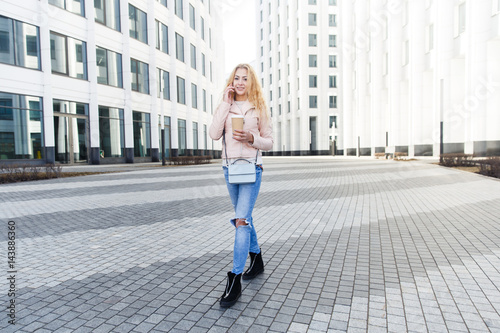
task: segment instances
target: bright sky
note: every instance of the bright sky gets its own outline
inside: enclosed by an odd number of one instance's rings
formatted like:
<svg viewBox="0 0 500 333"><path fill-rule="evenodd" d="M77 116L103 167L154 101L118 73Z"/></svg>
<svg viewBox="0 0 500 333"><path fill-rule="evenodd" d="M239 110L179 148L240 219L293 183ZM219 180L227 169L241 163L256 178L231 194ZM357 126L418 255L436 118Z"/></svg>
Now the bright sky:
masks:
<svg viewBox="0 0 500 333"><path fill-rule="evenodd" d="M255 59L256 51L255 0L217 0L221 10L221 14L223 21L223 35L225 50L225 76L227 76L234 67L240 63L250 63Z"/></svg>

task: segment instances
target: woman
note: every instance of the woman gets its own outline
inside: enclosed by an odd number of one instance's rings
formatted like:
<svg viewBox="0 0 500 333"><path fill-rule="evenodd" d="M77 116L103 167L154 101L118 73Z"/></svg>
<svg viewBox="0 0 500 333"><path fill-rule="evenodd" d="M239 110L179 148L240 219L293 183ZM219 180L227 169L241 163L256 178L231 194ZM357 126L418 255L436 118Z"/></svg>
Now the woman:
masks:
<svg viewBox="0 0 500 333"><path fill-rule="evenodd" d="M260 188L262 172L262 155L260 151L272 149L273 143L271 122L263 96L261 88L253 68L247 64L239 64L232 72L227 82L223 95L223 100L215 112L209 133L212 140L218 140L224 135L223 142L223 168L228 190L235 212L235 218L230 220L231 224L235 227L235 234L232 272L228 272L226 289L220 301L221 307L229 307L235 303L241 294L241 278L248 281L264 271L264 267L260 248L257 241L257 235L253 224L252 213ZM230 184L228 178L228 165L241 158L256 164L256 182L249 184ZM232 130L231 116L240 115L244 116L244 123L243 130ZM251 260L249 269L243 274L244 267L249 253Z"/></svg>

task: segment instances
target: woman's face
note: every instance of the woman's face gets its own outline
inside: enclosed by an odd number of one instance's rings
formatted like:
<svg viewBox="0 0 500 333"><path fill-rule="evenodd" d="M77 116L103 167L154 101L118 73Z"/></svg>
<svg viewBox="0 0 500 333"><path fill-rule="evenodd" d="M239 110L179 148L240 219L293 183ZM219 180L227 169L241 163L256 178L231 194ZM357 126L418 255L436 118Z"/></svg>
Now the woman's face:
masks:
<svg viewBox="0 0 500 333"><path fill-rule="evenodd" d="M243 68L238 68L236 71L233 83L234 89L235 87L235 92L236 94L235 99L239 100L237 99L243 100L247 98L247 96L248 90L247 92L248 84L248 76L247 78L248 73L247 69Z"/></svg>

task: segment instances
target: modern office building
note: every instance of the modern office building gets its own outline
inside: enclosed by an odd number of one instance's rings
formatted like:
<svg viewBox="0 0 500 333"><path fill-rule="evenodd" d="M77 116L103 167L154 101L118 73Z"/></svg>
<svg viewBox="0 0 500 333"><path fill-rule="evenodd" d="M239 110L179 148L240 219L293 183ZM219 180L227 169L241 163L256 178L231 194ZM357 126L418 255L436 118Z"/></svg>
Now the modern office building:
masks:
<svg viewBox="0 0 500 333"><path fill-rule="evenodd" d="M256 0L257 40L257 71L260 75L272 115L274 134L274 146L271 155L304 155L331 154L335 142L339 148L342 144L342 137L339 131L342 113L340 97L339 34L339 8L336 0Z"/></svg>
<svg viewBox="0 0 500 333"><path fill-rule="evenodd" d="M403 0L399 1L383 0L354 0L341 3L342 87L344 152L348 155L363 155L372 156L376 153L406 153L410 156L439 156L440 152L475 154L481 156L500 155L500 0Z"/></svg>
<svg viewBox="0 0 500 333"><path fill-rule="evenodd" d="M91 164L154 161L170 156L213 153L212 143L207 134L212 114L223 67L222 44L213 36L217 34L218 10L207 0L3 0L0 9L0 162L68 163L87 162Z"/></svg>

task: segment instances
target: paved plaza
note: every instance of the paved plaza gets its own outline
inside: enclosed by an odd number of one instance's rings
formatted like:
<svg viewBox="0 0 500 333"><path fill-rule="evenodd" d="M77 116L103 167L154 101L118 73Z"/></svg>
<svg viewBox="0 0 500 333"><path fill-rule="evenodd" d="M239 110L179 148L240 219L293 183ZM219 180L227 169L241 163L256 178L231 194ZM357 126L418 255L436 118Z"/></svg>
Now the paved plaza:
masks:
<svg viewBox="0 0 500 333"><path fill-rule="evenodd" d="M243 281L243 294L237 304L228 309L221 309L218 302L225 286L226 273L231 269L234 229L229 222L233 215L220 164L182 167L161 167L157 164L116 166L65 167L65 170L114 170L123 172L4 185L0 185L0 207L2 268L0 331L5 332L444 332L500 332L500 181L463 171L440 167L428 161L401 161L326 157L266 157L261 190L253 215L266 266L264 274L251 281ZM14 236L15 258L8 259L8 235ZM15 315L15 325L9 324L9 314ZM15 295L8 292L14 285Z"/></svg>

